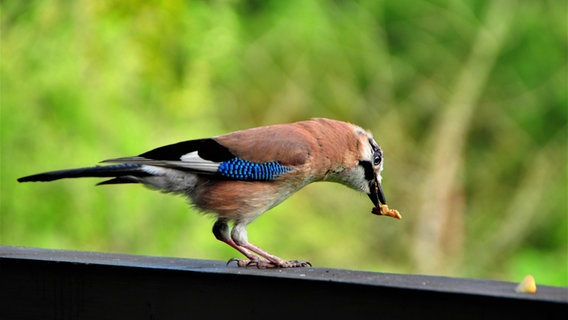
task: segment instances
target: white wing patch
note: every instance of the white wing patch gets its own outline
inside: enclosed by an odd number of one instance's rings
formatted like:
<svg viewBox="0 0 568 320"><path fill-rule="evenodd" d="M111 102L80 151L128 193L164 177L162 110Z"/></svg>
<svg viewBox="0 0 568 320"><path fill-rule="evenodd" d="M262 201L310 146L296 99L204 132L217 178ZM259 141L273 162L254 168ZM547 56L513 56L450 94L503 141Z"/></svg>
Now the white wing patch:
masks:
<svg viewBox="0 0 568 320"><path fill-rule="evenodd" d="M186 162L190 162L198 160L204 160L198 155L198 151L194 151L189 153L188 153L181 156L180 158L181 160Z"/></svg>
<svg viewBox="0 0 568 320"><path fill-rule="evenodd" d="M219 167L220 163L207 160L204 159L199 156L197 151L193 151L193 152L183 155L180 158L183 162L188 164L192 168L196 170L210 172L217 172Z"/></svg>

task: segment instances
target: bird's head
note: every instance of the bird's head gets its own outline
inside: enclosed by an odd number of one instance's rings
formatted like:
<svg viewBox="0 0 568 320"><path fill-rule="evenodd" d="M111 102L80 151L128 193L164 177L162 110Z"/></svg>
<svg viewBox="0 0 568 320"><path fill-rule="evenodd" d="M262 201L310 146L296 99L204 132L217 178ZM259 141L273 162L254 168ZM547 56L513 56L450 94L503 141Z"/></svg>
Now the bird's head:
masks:
<svg viewBox="0 0 568 320"><path fill-rule="evenodd" d="M338 122L334 124L336 135L327 135L332 137L329 144L334 146L328 149L335 151L328 152L328 158L334 158L332 154L337 155L342 154L336 160L331 162L336 164L326 176L325 180L338 182L351 188L367 194L376 208L386 204L385 196L381 184L382 179L381 174L383 167L384 159L382 150L374 139L371 133L355 125Z"/></svg>
<svg viewBox="0 0 568 320"><path fill-rule="evenodd" d="M359 157L356 168L352 172L347 174L355 175L355 180L359 180L358 185L360 190L367 194L375 206L378 207L382 204L386 204L386 199L381 185L382 181L381 173L383 169L383 165L384 161L383 156L383 152L370 133L361 129L357 129L355 132L359 141L359 151L358 149Z"/></svg>
<svg viewBox="0 0 568 320"><path fill-rule="evenodd" d="M351 187L359 190L367 194L373 203L374 207L372 213L378 215L389 216L398 219L403 218L397 210L388 208L382 186L382 180L381 173L383 169L384 158L382 150L374 139L370 133L360 128L356 127L354 131L357 141L356 147L353 153L358 157L356 164L352 164L351 170L346 170L342 173L350 177L347 180L352 182Z"/></svg>

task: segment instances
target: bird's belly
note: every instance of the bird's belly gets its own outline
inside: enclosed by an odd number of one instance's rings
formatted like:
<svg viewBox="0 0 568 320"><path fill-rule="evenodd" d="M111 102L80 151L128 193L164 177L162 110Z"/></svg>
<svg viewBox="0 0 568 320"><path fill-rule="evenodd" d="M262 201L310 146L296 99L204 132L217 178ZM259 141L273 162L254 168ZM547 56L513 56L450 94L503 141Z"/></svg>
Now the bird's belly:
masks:
<svg viewBox="0 0 568 320"><path fill-rule="evenodd" d="M261 214L283 201L300 188L295 187L285 186L272 182L250 181L209 181L204 183L200 183L189 195L189 197L195 206L204 211L217 214L219 217L235 221L251 221Z"/></svg>

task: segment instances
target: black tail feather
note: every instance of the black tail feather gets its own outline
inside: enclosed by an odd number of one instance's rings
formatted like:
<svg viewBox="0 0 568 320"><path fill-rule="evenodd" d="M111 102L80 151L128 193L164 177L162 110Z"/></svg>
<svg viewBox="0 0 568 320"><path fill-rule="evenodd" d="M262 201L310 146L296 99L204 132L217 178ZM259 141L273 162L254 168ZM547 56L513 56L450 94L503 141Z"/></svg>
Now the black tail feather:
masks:
<svg viewBox="0 0 568 320"><path fill-rule="evenodd" d="M67 178L98 177L117 177L113 179L100 183L103 184L123 183L134 182L133 180L125 181L129 179L120 178L123 176L145 176L150 175L141 169L142 165L136 164L116 164L118 165L102 166L98 166L81 168L53 171L41 173L19 178L17 182L44 182ZM110 181L117 180L114 182Z"/></svg>

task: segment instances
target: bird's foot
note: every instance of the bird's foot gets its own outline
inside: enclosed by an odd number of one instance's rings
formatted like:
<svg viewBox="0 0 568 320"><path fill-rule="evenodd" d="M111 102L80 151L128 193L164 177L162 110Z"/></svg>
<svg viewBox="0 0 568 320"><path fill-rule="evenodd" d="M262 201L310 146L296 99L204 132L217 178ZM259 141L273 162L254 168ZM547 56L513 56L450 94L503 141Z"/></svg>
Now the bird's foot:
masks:
<svg viewBox="0 0 568 320"><path fill-rule="evenodd" d="M312 267L311 263L307 261L301 260L292 260L288 261L284 261L285 263L285 265L279 267L286 268L305 267Z"/></svg>
<svg viewBox="0 0 568 320"><path fill-rule="evenodd" d="M266 260L258 259L246 259L232 258L227 262L227 266L228 265L234 262L235 262L238 267L246 267L255 266L258 268L273 268L272 263Z"/></svg>
<svg viewBox="0 0 568 320"><path fill-rule="evenodd" d="M259 260L247 260L235 258L231 258L227 263L227 265L235 261L238 267L257 267L258 269L277 268L285 268L308 267L312 267L311 263L304 261L293 260L287 261L284 260L272 262L267 260L257 259Z"/></svg>

